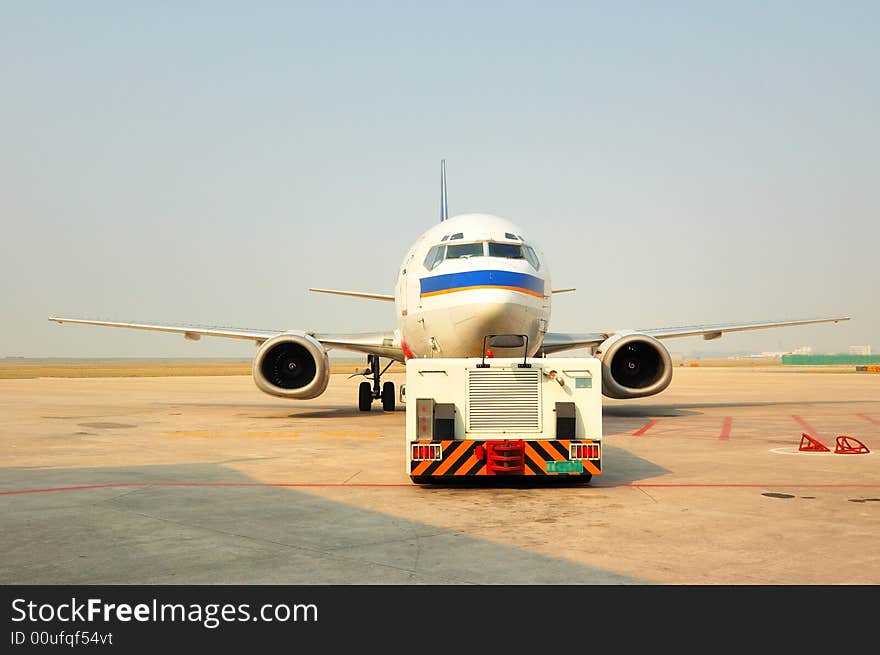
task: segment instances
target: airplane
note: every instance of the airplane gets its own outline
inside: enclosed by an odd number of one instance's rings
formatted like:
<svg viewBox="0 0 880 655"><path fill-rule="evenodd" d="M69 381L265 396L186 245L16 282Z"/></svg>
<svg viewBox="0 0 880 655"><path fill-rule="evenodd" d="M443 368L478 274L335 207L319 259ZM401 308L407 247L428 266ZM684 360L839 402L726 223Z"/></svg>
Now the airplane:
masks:
<svg viewBox="0 0 880 655"><path fill-rule="evenodd" d="M526 356L543 356L567 350L585 348L602 361L602 393L609 398L628 399L657 395L670 385L673 372L672 358L661 340L698 335L709 341L733 332L850 320L849 316L643 329L619 329L581 333L549 332L552 295L576 290L572 288L552 289L548 261L531 236L515 223L495 215L471 213L448 217L445 159L441 163L440 222L421 234L406 254L398 271L394 295L318 288L309 291L394 303L398 328L384 332L333 334L296 330L258 330L208 326L119 322L51 316L49 321L176 333L191 341L206 336L250 340L258 345L251 373L258 389L270 395L288 399L313 399L325 392L330 374L328 350L335 348L367 354L369 369L362 374L373 379L359 384L358 408L370 412L374 400L381 400L383 411L395 410L394 382L380 380L393 362L426 357L452 358L518 355L516 348L524 348ZM500 338L487 350L486 335L521 335L519 341ZM381 357L390 360L382 369Z"/></svg>

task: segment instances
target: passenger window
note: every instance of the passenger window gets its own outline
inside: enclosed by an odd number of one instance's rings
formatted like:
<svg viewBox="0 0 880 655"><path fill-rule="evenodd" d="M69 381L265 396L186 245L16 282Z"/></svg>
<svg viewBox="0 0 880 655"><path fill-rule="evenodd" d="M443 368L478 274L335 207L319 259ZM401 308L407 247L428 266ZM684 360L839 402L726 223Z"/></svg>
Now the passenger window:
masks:
<svg viewBox="0 0 880 655"><path fill-rule="evenodd" d="M535 252L532 247L528 246L523 246L525 253L526 258L532 266L536 271L540 269L540 262Z"/></svg>
<svg viewBox="0 0 880 655"><path fill-rule="evenodd" d="M524 259L523 249L521 245L513 244L489 242L489 256L492 257L508 258L513 259Z"/></svg>
<svg viewBox="0 0 880 655"><path fill-rule="evenodd" d="M468 258L473 257L480 257L484 255L483 244L481 243L472 243L468 244L448 245L446 251L446 259Z"/></svg>

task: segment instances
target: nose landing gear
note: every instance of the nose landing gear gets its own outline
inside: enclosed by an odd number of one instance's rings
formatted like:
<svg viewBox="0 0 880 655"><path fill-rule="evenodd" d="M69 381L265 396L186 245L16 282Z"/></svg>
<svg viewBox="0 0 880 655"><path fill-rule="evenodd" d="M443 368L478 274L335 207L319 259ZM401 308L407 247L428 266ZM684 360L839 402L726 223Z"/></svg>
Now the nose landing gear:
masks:
<svg viewBox="0 0 880 655"><path fill-rule="evenodd" d="M371 354L366 357L370 367L370 375L372 379L372 384L366 380L359 384L358 406L360 411L366 412L371 410L372 402L377 399L381 399L383 411L395 411L395 383L388 381L381 385L381 375L385 373L395 360L390 360L384 369L380 370L380 359L378 355Z"/></svg>

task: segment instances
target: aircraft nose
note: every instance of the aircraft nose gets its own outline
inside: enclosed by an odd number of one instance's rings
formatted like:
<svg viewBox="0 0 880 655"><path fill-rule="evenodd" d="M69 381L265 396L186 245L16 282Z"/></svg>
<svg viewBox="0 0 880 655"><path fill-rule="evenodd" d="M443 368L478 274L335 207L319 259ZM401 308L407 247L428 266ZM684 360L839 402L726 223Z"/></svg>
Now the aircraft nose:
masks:
<svg viewBox="0 0 880 655"><path fill-rule="evenodd" d="M493 289L491 295L487 294L479 304L459 307L452 311L452 318L457 340L461 343L467 343L466 353L459 356L478 356L482 355L483 341L489 335L512 334L526 334L531 342L535 340L538 318L535 309L521 302L515 292L501 289L497 290ZM510 357L518 354L515 349L510 351Z"/></svg>

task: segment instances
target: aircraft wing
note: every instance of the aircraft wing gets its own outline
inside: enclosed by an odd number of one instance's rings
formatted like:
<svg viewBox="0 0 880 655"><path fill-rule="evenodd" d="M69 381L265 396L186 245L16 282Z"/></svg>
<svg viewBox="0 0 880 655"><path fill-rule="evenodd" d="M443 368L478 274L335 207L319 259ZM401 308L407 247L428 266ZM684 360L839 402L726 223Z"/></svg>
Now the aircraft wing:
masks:
<svg viewBox="0 0 880 655"><path fill-rule="evenodd" d="M718 339L725 333L832 322L837 322L851 320L846 316L839 316L779 321L771 321L744 323L737 323L629 330L620 330L592 333L546 333L541 350L548 354L576 348L596 346L609 337L622 332L644 334L660 339L694 336L702 336L706 340Z"/></svg>
<svg viewBox="0 0 880 655"><path fill-rule="evenodd" d="M117 322L87 319L56 317L49 317L49 320L59 323L68 323L156 331L181 334L188 340L197 340L204 336L251 340L258 344L283 333L287 330L267 330L193 325ZM374 354L401 361L405 359L398 339L393 331L351 334L309 334L329 349L336 348Z"/></svg>
<svg viewBox="0 0 880 655"><path fill-rule="evenodd" d="M543 352L547 354L578 348L589 347L597 345L613 334L613 332L581 333L565 333L549 332L545 334L542 346L538 352Z"/></svg>
<svg viewBox="0 0 880 655"><path fill-rule="evenodd" d="M329 349L334 348L371 354L375 354L402 362L406 360L401 347L400 340L393 331L382 332L347 334L328 334L316 333L311 335Z"/></svg>

